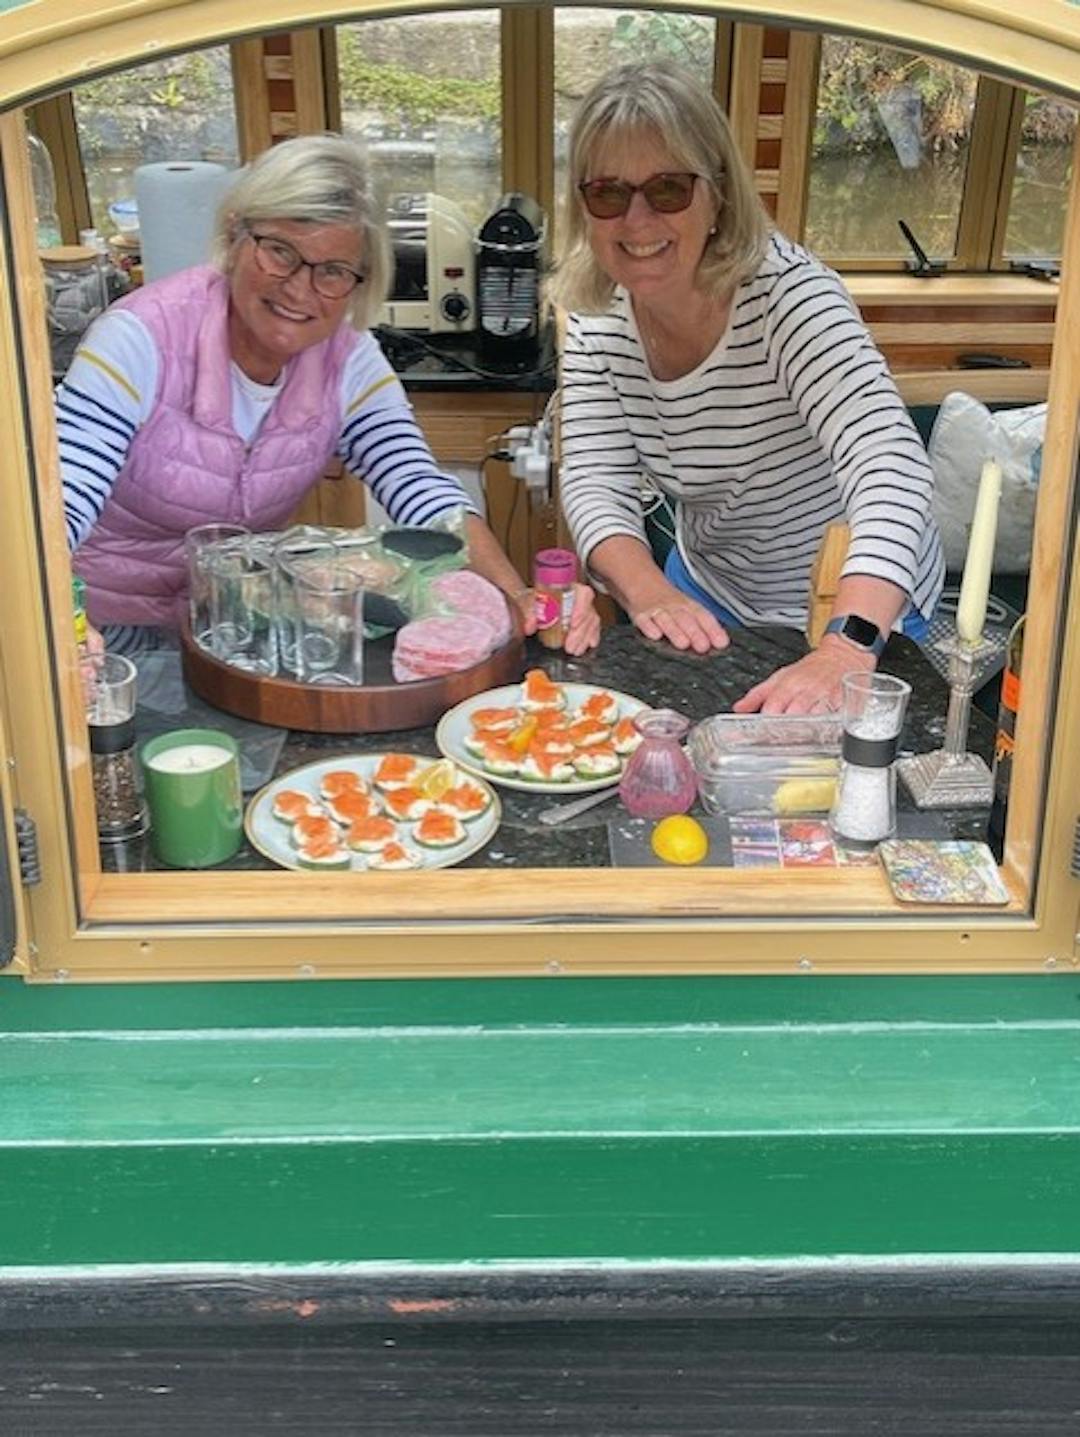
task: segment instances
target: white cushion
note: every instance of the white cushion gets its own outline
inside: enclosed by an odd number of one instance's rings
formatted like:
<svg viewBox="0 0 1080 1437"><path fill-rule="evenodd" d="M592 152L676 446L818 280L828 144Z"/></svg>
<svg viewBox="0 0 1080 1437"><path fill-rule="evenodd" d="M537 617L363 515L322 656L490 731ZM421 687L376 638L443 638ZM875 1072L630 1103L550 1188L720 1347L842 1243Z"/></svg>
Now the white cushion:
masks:
<svg viewBox="0 0 1080 1437"><path fill-rule="evenodd" d="M983 461L992 456L1002 465L1003 481L994 558L995 572L1026 573L1030 564L1034 516L1046 421L1047 404L994 412L965 392L952 392L942 401L927 445L935 480L933 508L941 533L948 569L955 571L963 569Z"/></svg>

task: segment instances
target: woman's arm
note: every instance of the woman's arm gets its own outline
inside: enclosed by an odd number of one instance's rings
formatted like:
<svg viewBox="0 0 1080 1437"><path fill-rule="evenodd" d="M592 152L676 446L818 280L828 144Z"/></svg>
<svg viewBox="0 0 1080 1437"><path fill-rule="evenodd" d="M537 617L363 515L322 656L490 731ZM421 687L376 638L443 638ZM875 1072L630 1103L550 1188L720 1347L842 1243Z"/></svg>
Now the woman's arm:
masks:
<svg viewBox="0 0 1080 1437"><path fill-rule="evenodd" d="M111 310L97 320L86 335L54 397L68 544L72 552L86 539L103 510L138 429L148 419L156 389L158 366L157 350L148 332L136 318L123 311Z"/></svg>
<svg viewBox="0 0 1080 1437"><path fill-rule="evenodd" d="M670 583L654 560L646 538L639 482L643 467L601 345L610 345L613 362L619 362L618 350L631 342L619 333L589 335L588 322L573 314L569 319L562 368L562 460L559 486L562 506L579 553L644 635L653 640L665 639L678 648L702 652L727 647L726 631L708 611Z"/></svg>
<svg viewBox="0 0 1080 1437"><path fill-rule="evenodd" d="M837 277L810 266L793 275L772 302L769 340L781 375L807 426L829 458L851 528L851 539L832 615L856 614L873 622L886 636L913 596L920 606L933 607L941 582L940 548L930 510L932 475L925 451L885 364ZM755 686L734 705L735 711L802 712L840 707L842 677L846 672L877 667L874 655L838 635L826 635L816 650Z"/></svg>
<svg viewBox="0 0 1080 1437"><path fill-rule="evenodd" d="M338 452L349 470L363 479L395 523L426 526L454 510L466 509L465 532L472 569L501 589L518 607L526 634L535 632L536 622L531 590L510 560L458 480L439 471L401 385L373 340L368 335L355 350L345 374L346 395L344 427ZM590 588L580 584L565 645L569 653L581 653L599 642L599 625Z"/></svg>
<svg viewBox="0 0 1080 1437"><path fill-rule="evenodd" d="M933 477L926 451L886 365L839 277L814 262L788 271L770 299L767 323L769 348L779 376L806 425L830 463L851 532L842 578L859 576L888 581L927 613L936 601L943 572L931 506Z"/></svg>
<svg viewBox="0 0 1080 1437"><path fill-rule="evenodd" d="M726 630L708 610L670 582L656 563L645 541L617 536L600 542L592 552L590 567L644 635L651 640L665 640L678 649L706 653L727 648L729 641Z"/></svg>
<svg viewBox="0 0 1080 1437"><path fill-rule="evenodd" d="M842 680L845 674L858 670L873 671L878 663L873 654L838 634L824 634L817 648L795 663L782 667L735 702L732 707L735 712L802 713L839 708L842 697ZM887 635L907 602L907 593L887 581L855 575L840 580L832 615L858 614L874 623L883 634Z"/></svg>

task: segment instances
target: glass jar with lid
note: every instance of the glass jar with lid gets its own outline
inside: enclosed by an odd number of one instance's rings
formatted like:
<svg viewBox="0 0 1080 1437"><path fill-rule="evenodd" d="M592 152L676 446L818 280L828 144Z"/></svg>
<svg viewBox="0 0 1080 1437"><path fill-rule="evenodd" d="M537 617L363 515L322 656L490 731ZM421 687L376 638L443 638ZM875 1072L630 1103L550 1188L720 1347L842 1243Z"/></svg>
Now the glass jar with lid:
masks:
<svg viewBox="0 0 1080 1437"><path fill-rule="evenodd" d="M107 283L100 258L95 249L83 245L58 246L38 251L44 272L47 312L54 380L63 377L86 330L108 305Z"/></svg>

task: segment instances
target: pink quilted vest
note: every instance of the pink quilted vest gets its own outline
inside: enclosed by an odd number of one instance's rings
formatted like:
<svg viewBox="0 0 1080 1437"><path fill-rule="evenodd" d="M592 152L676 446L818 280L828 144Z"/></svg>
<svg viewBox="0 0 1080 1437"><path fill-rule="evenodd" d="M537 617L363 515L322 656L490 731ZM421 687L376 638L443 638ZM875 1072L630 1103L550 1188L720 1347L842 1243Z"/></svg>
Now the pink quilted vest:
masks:
<svg viewBox="0 0 1080 1437"><path fill-rule="evenodd" d="M157 403L149 419L137 434L98 522L78 552L77 567L87 583L91 622L175 626L186 598L185 531L212 521L243 523L256 531L281 525L324 470L342 432L341 377L345 359L358 342L358 334L345 324L329 339L300 353L289 365L286 383L249 448L232 427L232 392L228 335L228 280L212 267L194 267L174 274L118 302L139 317L154 339L159 353Z"/></svg>

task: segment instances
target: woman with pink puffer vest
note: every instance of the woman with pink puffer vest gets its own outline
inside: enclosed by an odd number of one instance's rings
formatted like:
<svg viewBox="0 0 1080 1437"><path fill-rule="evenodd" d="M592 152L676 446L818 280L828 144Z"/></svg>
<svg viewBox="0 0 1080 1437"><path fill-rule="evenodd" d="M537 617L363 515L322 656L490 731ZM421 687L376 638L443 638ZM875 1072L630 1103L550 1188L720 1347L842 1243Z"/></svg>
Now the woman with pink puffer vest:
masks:
<svg viewBox="0 0 1080 1437"><path fill-rule="evenodd" d="M128 653L172 643L186 602L185 532L203 523L230 521L259 532L281 526L335 455L364 482L397 525L426 526L463 507L470 565L519 604L526 633L536 628L528 589L458 481L438 470L401 385L367 327L385 298L390 272L389 245L375 212L369 168L362 148L340 136L327 134L288 140L265 152L236 176L218 207L213 264L183 270L146 286L113 305L89 330L55 396L68 539L87 587L89 617L111 649ZM566 649L580 653L596 644L600 631L591 589L579 585Z"/></svg>

